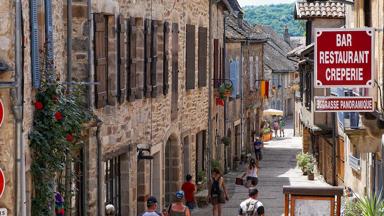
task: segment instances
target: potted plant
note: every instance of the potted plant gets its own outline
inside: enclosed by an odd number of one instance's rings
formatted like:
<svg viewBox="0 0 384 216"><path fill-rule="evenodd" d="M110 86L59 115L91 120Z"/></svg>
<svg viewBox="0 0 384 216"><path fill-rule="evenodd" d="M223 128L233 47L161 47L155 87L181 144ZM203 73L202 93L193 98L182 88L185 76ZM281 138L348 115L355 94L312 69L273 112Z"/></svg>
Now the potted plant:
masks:
<svg viewBox="0 0 384 216"><path fill-rule="evenodd" d="M308 180L314 180L314 164L313 162L309 162L306 167L306 170L308 174Z"/></svg>
<svg viewBox="0 0 384 216"><path fill-rule="evenodd" d="M229 146L231 144L231 140L230 137L225 136L221 139L222 143L226 146Z"/></svg>
<svg viewBox="0 0 384 216"><path fill-rule="evenodd" d="M222 83L219 88L219 92L221 96L227 97L231 96L233 89L233 85L230 83Z"/></svg>
<svg viewBox="0 0 384 216"><path fill-rule="evenodd" d="M300 167L303 173L303 175L307 175L307 171L306 169L309 162L310 164L310 158L309 154L305 153L300 153L296 156L297 162L298 167Z"/></svg>
<svg viewBox="0 0 384 216"><path fill-rule="evenodd" d="M206 177L206 172L204 171L199 171L197 174L196 180L197 186L197 190L200 191L205 189Z"/></svg>

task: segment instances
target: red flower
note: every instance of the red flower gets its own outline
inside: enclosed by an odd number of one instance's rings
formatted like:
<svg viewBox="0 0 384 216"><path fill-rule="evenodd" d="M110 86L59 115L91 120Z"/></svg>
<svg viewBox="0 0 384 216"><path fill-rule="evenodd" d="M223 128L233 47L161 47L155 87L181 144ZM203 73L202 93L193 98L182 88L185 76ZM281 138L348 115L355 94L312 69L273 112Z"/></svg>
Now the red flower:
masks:
<svg viewBox="0 0 384 216"><path fill-rule="evenodd" d="M63 118L63 116L61 112L56 112L54 115L56 120L59 121L61 121Z"/></svg>
<svg viewBox="0 0 384 216"><path fill-rule="evenodd" d="M71 135L70 133L66 135L66 139L68 142L72 142L74 138L72 134Z"/></svg>
<svg viewBox="0 0 384 216"><path fill-rule="evenodd" d="M38 110L42 110L43 108L43 104L41 102L37 101L35 103L35 108Z"/></svg>
<svg viewBox="0 0 384 216"><path fill-rule="evenodd" d="M58 101L58 96L54 95L53 97L52 95L52 99L54 102L55 103L59 102Z"/></svg>

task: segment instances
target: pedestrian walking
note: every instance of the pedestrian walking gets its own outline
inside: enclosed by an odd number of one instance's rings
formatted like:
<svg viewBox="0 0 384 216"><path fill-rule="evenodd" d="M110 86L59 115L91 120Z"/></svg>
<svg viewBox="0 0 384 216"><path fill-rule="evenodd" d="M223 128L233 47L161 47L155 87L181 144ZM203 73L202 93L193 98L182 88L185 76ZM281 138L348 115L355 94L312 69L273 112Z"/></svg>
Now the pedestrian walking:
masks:
<svg viewBox="0 0 384 216"><path fill-rule="evenodd" d="M261 139L259 138L261 137L256 137L256 139L253 144L254 146L254 150L255 154L256 164L257 168L259 168L259 161L263 160L262 159L262 149L264 146L264 145Z"/></svg>
<svg viewBox="0 0 384 216"><path fill-rule="evenodd" d="M239 213L238 215L241 216L264 216L264 209L263 205L258 199L258 190L255 188L250 188L249 191L249 198L245 200L240 204Z"/></svg>
<svg viewBox="0 0 384 216"><path fill-rule="evenodd" d="M285 118L281 117L279 125L280 127L279 126L280 132L280 137L285 137L284 128L286 124L284 119Z"/></svg>
<svg viewBox="0 0 384 216"><path fill-rule="evenodd" d="M221 204L225 203L226 199L228 202L228 196L226 188L224 182L224 178L223 178L219 169L215 168L212 171L212 177L208 185L208 193L209 191L208 198L209 202L212 204L213 208L212 210L213 212L212 216L221 216Z"/></svg>
<svg viewBox="0 0 384 216"><path fill-rule="evenodd" d="M185 178L186 180L186 182L182 184L182 189L185 195L186 206L191 210L193 210L196 206L196 202L197 204L195 197L196 187L194 183L192 181L192 176L189 174L187 174Z"/></svg>
<svg viewBox="0 0 384 216"><path fill-rule="evenodd" d="M256 167L256 163L254 159L251 159L246 171L242 177L243 179L245 175L246 177L246 182L245 186L248 187L255 187L258 183L258 168Z"/></svg>
<svg viewBox="0 0 384 216"><path fill-rule="evenodd" d="M184 199L184 192L182 191L177 191L176 194L176 198L174 202L170 205L168 211L168 215L166 216L191 216L191 214L189 208L183 203Z"/></svg>
<svg viewBox="0 0 384 216"><path fill-rule="evenodd" d="M159 213L155 210L157 210L158 204L157 200L154 196L150 196L147 200L147 211L142 214L142 216L161 216L163 215Z"/></svg>
<svg viewBox="0 0 384 216"><path fill-rule="evenodd" d="M276 119L273 124L273 129L275 133L275 137L279 136L278 135L279 125L279 123Z"/></svg>

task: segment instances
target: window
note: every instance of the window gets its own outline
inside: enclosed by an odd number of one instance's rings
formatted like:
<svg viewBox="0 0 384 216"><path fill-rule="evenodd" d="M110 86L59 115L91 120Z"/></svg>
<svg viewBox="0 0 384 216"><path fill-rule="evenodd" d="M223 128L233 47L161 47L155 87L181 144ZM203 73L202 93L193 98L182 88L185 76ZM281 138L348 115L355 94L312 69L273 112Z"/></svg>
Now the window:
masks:
<svg viewBox="0 0 384 216"><path fill-rule="evenodd" d="M254 78L255 76L253 68L254 67L254 63L253 56L250 56L249 59L249 83L250 81L249 85L250 91L253 91L254 90L255 78Z"/></svg>
<svg viewBox="0 0 384 216"><path fill-rule="evenodd" d="M108 26L109 28L108 17L102 14L95 14L94 18L95 20L95 77L95 81L99 83L95 87L95 102L96 108L101 108L108 104L109 91L111 89L108 82L109 78L108 69L108 64L109 62L108 55L109 35Z"/></svg>
<svg viewBox="0 0 384 216"><path fill-rule="evenodd" d="M186 89L189 90L196 88L195 87L195 37L195 27L196 26L187 24L186 27L186 77Z"/></svg>
<svg viewBox="0 0 384 216"><path fill-rule="evenodd" d="M372 17L371 8L372 10L371 4L371 0L364 0L364 25L367 27L372 27Z"/></svg>
<svg viewBox="0 0 384 216"><path fill-rule="evenodd" d="M312 78L311 74L312 72L311 67L310 65L306 65L304 73L305 73L304 76L304 103L305 107L309 110L311 110L312 88Z"/></svg>
<svg viewBox="0 0 384 216"><path fill-rule="evenodd" d="M219 41L218 39L214 39L213 56L214 57L213 62L213 74L214 84L214 88L218 88L220 85L221 84L219 78L220 80L219 69Z"/></svg>
<svg viewBox="0 0 384 216"><path fill-rule="evenodd" d="M116 214L114 215L120 216L121 214L121 185L120 164L120 156L119 156L105 162L104 166L105 166L106 191L106 204L113 204L115 208Z"/></svg>

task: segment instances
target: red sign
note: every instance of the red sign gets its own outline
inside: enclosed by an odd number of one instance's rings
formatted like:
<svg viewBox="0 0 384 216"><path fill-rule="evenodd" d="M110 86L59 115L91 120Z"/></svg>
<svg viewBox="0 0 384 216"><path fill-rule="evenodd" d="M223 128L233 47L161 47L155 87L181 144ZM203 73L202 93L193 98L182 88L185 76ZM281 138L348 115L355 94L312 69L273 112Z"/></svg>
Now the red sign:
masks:
<svg viewBox="0 0 384 216"><path fill-rule="evenodd" d="M1 198L4 191L5 185L5 177L3 172L1 168L0 169L0 198Z"/></svg>
<svg viewBox="0 0 384 216"><path fill-rule="evenodd" d="M315 50L315 88L340 87L373 87L374 56L374 30L370 28L364 29L316 29Z"/></svg>
<svg viewBox="0 0 384 216"><path fill-rule="evenodd" d="M374 104L373 97L315 97L315 112L373 112L374 110Z"/></svg>
<svg viewBox="0 0 384 216"><path fill-rule="evenodd" d="M1 98L0 101L0 128L2 124L2 123L4 119L4 108Z"/></svg>

